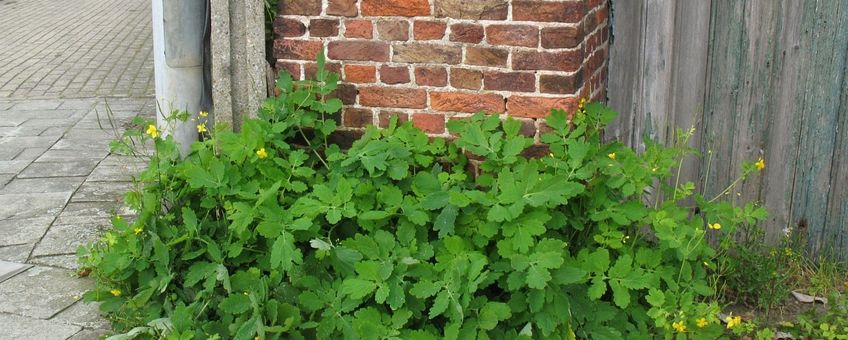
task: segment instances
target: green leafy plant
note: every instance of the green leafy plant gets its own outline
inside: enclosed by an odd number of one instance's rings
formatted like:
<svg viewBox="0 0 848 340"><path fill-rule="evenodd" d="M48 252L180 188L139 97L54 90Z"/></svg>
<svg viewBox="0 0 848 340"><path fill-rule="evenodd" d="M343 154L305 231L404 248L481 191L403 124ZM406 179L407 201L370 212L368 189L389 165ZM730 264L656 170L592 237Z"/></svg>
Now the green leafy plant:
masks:
<svg viewBox="0 0 848 340"><path fill-rule="evenodd" d="M520 122L482 113L448 124L456 138L451 144L394 119L384 131L370 126L347 151L331 141L335 115L343 104L332 96L339 76L325 71L323 58L318 59L317 81L294 81L283 72L276 83L281 96L267 99L256 119L247 119L237 134L218 126L182 160L172 137L161 137L154 127L138 137L154 143L155 152L140 178L142 190L128 193L125 202L139 214L132 222L116 217L102 241L79 250L80 260L96 280L96 288L84 295L87 301L97 301L124 337L280 339L345 337L350 339L593 338L712 338L724 333L710 280L718 253L705 241L707 234L732 234L740 221L754 222L765 217L761 208L740 209L695 195L691 182L663 185L663 195L645 196L656 183L672 183L672 172L690 151L650 143L641 155L617 142L602 143L601 131L617 114L598 103L582 104L572 115L554 109L546 121L551 130L540 138L550 154L534 159L522 155L534 142L520 134ZM716 222L724 226L720 231L705 227Z"/></svg>

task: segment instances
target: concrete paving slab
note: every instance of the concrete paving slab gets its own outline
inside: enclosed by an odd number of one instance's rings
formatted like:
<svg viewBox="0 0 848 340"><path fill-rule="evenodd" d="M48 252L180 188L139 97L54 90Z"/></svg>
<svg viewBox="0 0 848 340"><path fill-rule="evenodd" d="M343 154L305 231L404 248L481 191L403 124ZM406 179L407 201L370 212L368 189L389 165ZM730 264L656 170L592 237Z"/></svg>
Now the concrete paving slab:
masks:
<svg viewBox="0 0 848 340"><path fill-rule="evenodd" d="M53 100L55 101L29 101L17 102L11 109L18 110L55 110L60 106L62 102Z"/></svg>
<svg viewBox="0 0 848 340"><path fill-rule="evenodd" d="M3 137L0 141L0 148L14 147L15 148L43 148L47 149L59 140L59 137L55 136L15 136L13 137Z"/></svg>
<svg viewBox="0 0 848 340"><path fill-rule="evenodd" d="M49 228L54 219L51 215L46 217L38 217L23 219L14 219L0 220L0 246L7 246L25 244L33 244L39 241Z"/></svg>
<svg viewBox="0 0 848 340"><path fill-rule="evenodd" d="M4 194L0 195L0 220L13 219L20 219L36 217L54 216L60 213L72 194L72 192L58 192L60 193L18 194Z"/></svg>
<svg viewBox="0 0 848 340"><path fill-rule="evenodd" d="M64 340L74 336L82 331L82 327L55 321L42 320L20 316L0 313L0 329L3 330L0 338L4 339L27 340ZM88 338L87 340L96 339L94 338Z"/></svg>
<svg viewBox="0 0 848 340"><path fill-rule="evenodd" d="M6 185L6 184L10 182L15 175L13 174L4 174L0 173L0 190L2 190Z"/></svg>
<svg viewBox="0 0 848 340"><path fill-rule="evenodd" d="M70 202L67 206L59 215L53 225L77 224L100 225L108 224L111 219L115 214L119 214L123 216L127 216L133 213L126 208L122 208L117 202Z"/></svg>
<svg viewBox="0 0 848 340"><path fill-rule="evenodd" d="M9 262L0 260L0 283L32 267L32 265L21 263L13 262Z"/></svg>
<svg viewBox="0 0 848 340"><path fill-rule="evenodd" d="M25 170L18 174L17 178L39 178L62 177L88 176L98 164L98 161L94 160L85 160L83 161L51 162L35 162L29 165Z"/></svg>
<svg viewBox="0 0 848 340"><path fill-rule="evenodd" d="M32 162L24 160L14 161L10 160L8 161L0 161L0 173L7 174L17 174L28 166Z"/></svg>
<svg viewBox="0 0 848 340"><path fill-rule="evenodd" d="M83 183L72 197L71 202L122 202L125 194L129 191L133 189L133 182L92 182L88 181Z"/></svg>
<svg viewBox="0 0 848 340"><path fill-rule="evenodd" d="M89 244L97 240L102 233L107 229L108 224L100 223L96 224L88 224L52 225L36 246L31 256L45 256L75 254L78 248L83 245Z"/></svg>
<svg viewBox="0 0 848 340"><path fill-rule="evenodd" d="M79 301L50 319L79 326L89 329L101 329L105 330L109 328L109 323L102 318L98 309L99 307L99 303L86 303L83 301Z"/></svg>
<svg viewBox="0 0 848 340"><path fill-rule="evenodd" d="M85 179L85 177L62 177L40 178L25 178L17 178L7 183L5 187L0 190L0 194L27 193L69 192L73 192L78 189Z"/></svg>
<svg viewBox="0 0 848 340"><path fill-rule="evenodd" d="M27 263L52 267L62 268L74 271L74 272L78 271L80 267L75 254L73 255L66 254L64 255L53 255L49 256L33 257L28 260Z"/></svg>
<svg viewBox="0 0 848 340"><path fill-rule="evenodd" d="M112 334L110 331L103 329L83 329L83 330L71 337L66 340L91 340L100 339L104 337L107 337Z"/></svg>
<svg viewBox="0 0 848 340"><path fill-rule="evenodd" d="M54 150L100 150L109 151L109 141L104 139L74 138L63 138L56 143L49 149Z"/></svg>
<svg viewBox="0 0 848 340"><path fill-rule="evenodd" d="M95 149L91 150L48 150L39 157L35 162L53 162L80 161L92 161L90 160L98 161L102 160L109 154L108 150Z"/></svg>
<svg viewBox="0 0 848 340"><path fill-rule="evenodd" d="M34 147L32 148L26 148L16 155L13 160L24 160L33 161L42 155L47 149L47 147Z"/></svg>
<svg viewBox="0 0 848 340"><path fill-rule="evenodd" d="M27 261L29 255L35 245L33 242L29 244L24 244L8 246L0 246L0 260L22 263Z"/></svg>
<svg viewBox="0 0 848 340"><path fill-rule="evenodd" d="M0 312L14 314L43 319L49 319L76 302L85 291L93 287L93 282L89 279L75 278L74 271L46 267L36 266L5 281L0 284Z"/></svg>

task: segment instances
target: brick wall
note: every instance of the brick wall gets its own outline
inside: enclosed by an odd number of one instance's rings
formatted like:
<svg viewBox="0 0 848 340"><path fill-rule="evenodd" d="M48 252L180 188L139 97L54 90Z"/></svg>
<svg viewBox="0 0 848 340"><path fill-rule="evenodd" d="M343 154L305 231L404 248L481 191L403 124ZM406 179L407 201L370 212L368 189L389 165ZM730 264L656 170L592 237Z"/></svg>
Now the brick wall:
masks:
<svg viewBox="0 0 848 340"><path fill-rule="evenodd" d="M537 136L541 121L551 108L563 108L571 112L581 96L603 101L605 94L606 64L608 49L608 0L533 1L505 0L282 0L279 15L274 24L276 37L274 48L277 68L289 70L295 77L313 77L315 70L315 57L324 50L330 69L341 75L342 83L338 94L345 104L339 121L345 129L356 130L371 124L385 126L391 115L396 114L433 135L444 135L446 120L482 111L505 114L521 119L527 136Z"/></svg>

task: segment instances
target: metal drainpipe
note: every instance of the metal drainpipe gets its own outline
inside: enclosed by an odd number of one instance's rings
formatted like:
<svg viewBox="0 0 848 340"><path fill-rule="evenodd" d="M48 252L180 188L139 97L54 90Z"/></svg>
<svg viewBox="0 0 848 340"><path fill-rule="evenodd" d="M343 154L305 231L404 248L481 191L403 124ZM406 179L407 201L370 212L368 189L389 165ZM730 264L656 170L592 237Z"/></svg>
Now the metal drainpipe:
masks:
<svg viewBox="0 0 848 340"><path fill-rule="evenodd" d="M166 118L173 111L187 111L195 120L199 111L209 111L210 107L209 83L204 77L206 66L206 35L209 25L208 0L152 0L155 82L157 105L157 124L164 134L172 135L179 144L183 157L189 153L191 143L198 139L197 122L193 120L182 122L166 122ZM212 129L212 119L211 114L207 126Z"/></svg>

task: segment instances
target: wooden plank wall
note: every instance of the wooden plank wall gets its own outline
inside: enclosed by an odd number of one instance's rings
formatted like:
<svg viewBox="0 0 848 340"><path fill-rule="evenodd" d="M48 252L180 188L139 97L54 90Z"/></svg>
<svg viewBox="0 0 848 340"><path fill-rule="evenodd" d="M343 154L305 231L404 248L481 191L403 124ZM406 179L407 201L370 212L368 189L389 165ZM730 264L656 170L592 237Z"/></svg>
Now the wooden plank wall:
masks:
<svg viewBox="0 0 848 340"><path fill-rule="evenodd" d="M723 1L613 0L613 33L608 84L609 105L622 114L606 134L641 149L643 136L667 143L671 142L674 128L696 126L697 132L692 144L706 157L685 163L684 177L695 182L707 196L718 194L739 174L742 162L764 157L768 165L761 176L753 176L730 195L729 199L760 202L769 210L770 217L765 227L771 239L778 239L786 227L807 234L813 253L831 252L848 259L848 70L848 0L769 1L755 0Z"/></svg>

